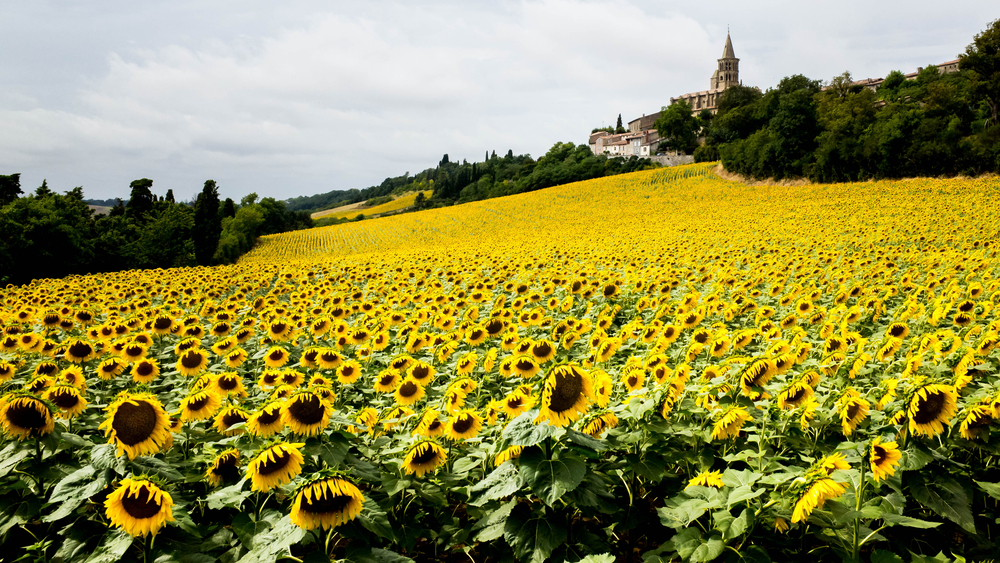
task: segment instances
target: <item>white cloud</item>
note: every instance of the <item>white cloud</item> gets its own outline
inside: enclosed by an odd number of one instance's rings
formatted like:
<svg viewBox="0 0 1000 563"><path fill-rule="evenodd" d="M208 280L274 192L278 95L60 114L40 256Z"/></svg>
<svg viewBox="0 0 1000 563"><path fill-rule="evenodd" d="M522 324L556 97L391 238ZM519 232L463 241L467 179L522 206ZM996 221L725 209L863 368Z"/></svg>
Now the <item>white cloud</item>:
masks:
<svg viewBox="0 0 1000 563"><path fill-rule="evenodd" d="M862 72L885 62L871 55L874 35L882 31L893 41L886 49L920 48L919 43L881 19L890 9L873 9L871 14L815 5L721 3L717 10L669 11L660 2L627 1L540 0L503 3L370 3L336 6L319 3L284 8L250 2L243 12L225 14L242 4L209 4L213 16L199 19L195 3L149 14L149 38L136 31L94 39L94 45L114 45L110 50L73 54L74 60L89 57L92 70L81 79L57 82L66 92L11 90L0 98L0 152L6 172L21 171L25 187L46 178L57 190L83 184L89 197L125 196L131 179L151 176L157 194L171 188L182 199L193 195L207 177L219 181L224 194L237 198L250 191L280 198L374 184L384 178L433 166L445 151L454 159L479 159L487 151L541 154L556 141L584 141L591 127L610 122L620 113L625 121L659 109L672 95L705 89L725 37L724 18L729 20L746 82L766 87L794 71L823 79L843 71L851 60L865 59ZM936 36L940 43L951 37L945 24ZM100 18L101 10L78 17ZM912 13L898 25L912 25Z"/></svg>

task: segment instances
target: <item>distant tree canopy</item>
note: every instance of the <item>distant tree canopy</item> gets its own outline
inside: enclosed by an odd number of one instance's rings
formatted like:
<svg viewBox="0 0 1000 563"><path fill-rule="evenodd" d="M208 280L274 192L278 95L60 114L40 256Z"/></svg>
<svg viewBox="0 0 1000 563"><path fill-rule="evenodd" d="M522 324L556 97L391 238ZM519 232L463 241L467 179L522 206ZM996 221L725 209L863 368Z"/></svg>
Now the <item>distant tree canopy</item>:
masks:
<svg viewBox="0 0 1000 563"><path fill-rule="evenodd" d="M432 197L426 199L420 198L416 209L444 206L531 191L564 183L640 170L656 166L647 159L597 156L585 145L557 142L545 155L536 161L528 155L514 155L512 150L508 150L505 156L499 158L494 150L484 162L453 162L446 153L435 168L430 168L412 176L408 173L402 176L387 178L380 185L360 190L335 191L308 197L292 198L286 202L289 209L312 213L352 203L375 200L386 195L412 192L433 191Z"/></svg>
<svg viewBox="0 0 1000 563"><path fill-rule="evenodd" d="M661 144L666 146L670 150L678 151L688 155L698 146L697 139L702 126L702 119L694 116L690 104L684 100L680 100L667 107L663 107L659 117L655 122L654 126L663 140Z"/></svg>
<svg viewBox="0 0 1000 563"><path fill-rule="evenodd" d="M930 64L911 81L900 71L889 72L876 92L854 83L850 73L843 73L822 87L820 82L801 75L787 77L767 92L741 86L730 87L719 96L717 114L707 126L705 146L696 149L696 161L720 158L726 169L754 178L806 177L819 182L839 182L873 178L894 178L912 176L971 175L1000 170L1000 129L997 125L997 111L1000 106L1000 19L978 35L959 58L959 72L943 73Z"/></svg>
<svg viewBox="0 0 1000 563"><path fill-rule="evenodd" d="M31 195L20 197L19 175L0 176L0 194L14 194L0 208L0 285L26 283L35 278L58 277L75 274L143 268L155 268L231 262L250 249L259 235L311 227L313 223L308 214L287 211L283 202L268 198L257 205L255 193L250 204L237 207L230 200L219 206L217 187L213 181L207 182L200 198L202 205L191 206L174 202L170 190L165 198L158 198L152 194L153 181L145 178L131 182L131 196L128 202L116 201L109 214L96 216L83 197L83 189L78 187L61 195L51 190L45 180ZM239 245L234 248L230 240L220 240L226 222L233 222L242 212L245 219L230 226L228 233L233 237L238 231ZM199 244L210 246L204 262L199 261ZM219 226L214 241L210 238L213 224ZM215 213L211 213L213 196L215 200ZM233 216L226 216L231 203ZM247 214L257 219L246 221Z"/></svg>

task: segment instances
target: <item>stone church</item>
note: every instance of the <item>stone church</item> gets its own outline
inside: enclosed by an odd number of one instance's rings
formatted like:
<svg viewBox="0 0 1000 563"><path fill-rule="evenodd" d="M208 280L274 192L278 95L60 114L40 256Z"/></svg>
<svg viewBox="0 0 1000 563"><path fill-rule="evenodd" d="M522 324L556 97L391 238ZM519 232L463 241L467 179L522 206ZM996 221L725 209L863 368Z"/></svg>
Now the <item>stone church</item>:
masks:
<svg viewBox="0 0 1000 563"><path fill-rule="evenodd" d="M706 109L714 114L717 110L717 98L723 91L732 86L741 84L739 77L739 60L735 55L730 35L728 33L722 56L718 61L718 67L711 76L709 89L702 91L684 94L670 99L671 104L683 100L688 102L693 111L697 112Z"/></svg>

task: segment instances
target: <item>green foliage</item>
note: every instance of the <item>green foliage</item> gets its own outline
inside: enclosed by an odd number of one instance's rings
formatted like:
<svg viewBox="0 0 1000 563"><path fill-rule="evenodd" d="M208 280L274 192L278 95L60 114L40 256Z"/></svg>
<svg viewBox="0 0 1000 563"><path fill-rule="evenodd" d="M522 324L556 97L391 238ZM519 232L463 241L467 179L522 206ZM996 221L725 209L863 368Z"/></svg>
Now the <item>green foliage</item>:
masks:
<svg viewBox="0 0 1000 563"><path fill-rule="evenodd" d="M667 148L676 151L689 155L698 146L697 138L704 121L693 115L691 105L683 99L667 107L664 107L654 125Z"/></svg>
<svg viewBox="0 0 1000 563"><path fill-rule="evenodd" d="M195 203L195 228L193 234L193 239L197 260L200 265L207 265L211 263L218 246L222 231L221 219L219 212L220 203L217 186L215 180L207 180Z"/></svg>
<svg viewBox="0 0 1000 563"><path fill-rule="evenodd" d="M8 175L0 175L0 206L5 205L15 200L23 192L20 186L20 173Z"/></svg>

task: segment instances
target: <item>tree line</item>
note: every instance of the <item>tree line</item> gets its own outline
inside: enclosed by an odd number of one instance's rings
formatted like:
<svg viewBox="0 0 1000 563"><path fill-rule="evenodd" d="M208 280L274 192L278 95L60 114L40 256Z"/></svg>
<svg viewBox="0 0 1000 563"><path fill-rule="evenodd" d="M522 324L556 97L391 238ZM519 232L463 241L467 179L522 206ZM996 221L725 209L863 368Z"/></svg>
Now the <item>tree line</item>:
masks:
<svg viewBox="0 0 1000 563"><path fill-rule="evenodd" d="M505 156L498 156L495 151L486 154L483 162L452 161L446 153L437 165L412 176L408 172L402 176L387 178L379 185L360 190L333 191L313 196L287 199L288 209L314 212L400 193L432 190L432 197L425 199L419 196L415 208L419 209L445 206L527 192L567 183L647 169L657 166L649 160L633 156L628 158L594 154L586 144L577 145L571 142L556 142L545 155L536 160L527 154L515 156L510 149Z"/></svg>
<svg viewBox="0 0 1000 563"><path fill-rule="evenodd" d="M0 176L0 285L26 283L33 279L120 270L220 264L232 262L252 247L256 238L263 235L311 227L310 214L288 210L282 201L250 194L237 204L230 198L220 201L216 181L208 180L192 205L175 201L172 190L159 197L152 193L153 180L145 178L132 181L129 201L117 200L108 214L95 215L85 200L82 187L77 187L61 195L51 190L45 181L32 194L24 195L20 185L20 174Z"/></svg>
<svg viewBox="0 0 1000 563"><path fill-rule="evenodd" d="M740 85L728 88L719 96L716 114L693 115L687 103L679 102L665 109L657 126L672 148L693 152L697 161L721 160L726 169L755 179L805 177L818 182L841 182L898 177L972 175L1000 171L1000 129L997 125L1000 102L1000 19L974 39L959 59L959 72L945 73L930 65L910 80L899 70L889 73L875 91L853 81L847 72L825 84L802 75L787 76L774 88L764 91ZM704 136L704 144L698 146L696 136Z"/></svg>

